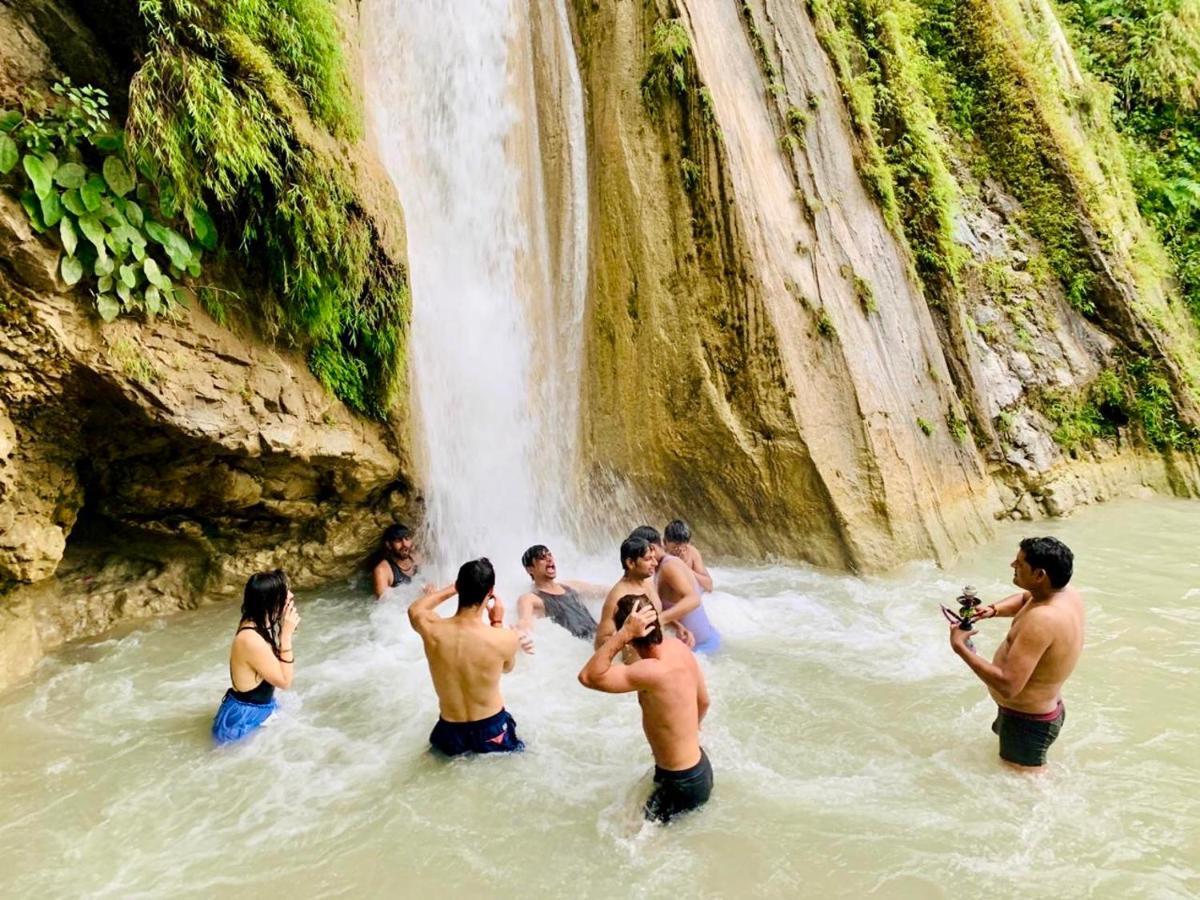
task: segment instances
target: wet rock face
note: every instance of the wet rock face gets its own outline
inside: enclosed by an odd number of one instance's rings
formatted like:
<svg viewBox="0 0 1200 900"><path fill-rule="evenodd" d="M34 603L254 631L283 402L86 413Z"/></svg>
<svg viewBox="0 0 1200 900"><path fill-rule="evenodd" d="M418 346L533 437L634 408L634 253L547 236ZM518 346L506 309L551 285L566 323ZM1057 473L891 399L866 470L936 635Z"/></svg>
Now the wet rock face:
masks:
<svg viewBox="0 0 1200 900"><path fill-rule="evenodd" d="M233 334L192 308L177 322L140 323L121 321L101 327L78 296L45 286L56 253L50 246L9 224L23 215L10 198L0 196L0 257L11 271L0 283L4 328L0 340L0 499L4 528L0 543L0 574L9 581L34 582L55 573L80 513L114 527L195 544L222 574L215 587L263 564L284 565L301 582L332 575L347 554L361 553L374 537L348 542L331 538L351 511L386 517L393 493L402 504L407 489L396 437L383 427L353 416L315 381L302 360ZM304 564L289 562L301 545L311 545ZM329 544L328 554L311 549Z"/></svg>

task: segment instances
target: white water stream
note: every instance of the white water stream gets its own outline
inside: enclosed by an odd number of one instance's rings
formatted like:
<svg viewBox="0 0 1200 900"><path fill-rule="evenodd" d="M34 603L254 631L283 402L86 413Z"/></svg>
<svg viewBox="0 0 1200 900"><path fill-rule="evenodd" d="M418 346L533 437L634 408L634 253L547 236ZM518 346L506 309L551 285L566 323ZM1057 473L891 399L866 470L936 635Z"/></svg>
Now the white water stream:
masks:
<svg viewBox="0 0 1200 900"><path fill-rule="evenodd" d="M586 172L582 96L562 0L540 2L538 8L564 58L535 60L530 4L516 0L473 0L468 6L439 0L370 0L362 6L366 86L374 136L405 207L413 304L411 351L430 543L443 559L459 561L486 553L505 559L517 558L526 546L566 535L575 464L583 308L586 280ZM535 94L535 65L564 74L558 103L567 176L559 235L551 232Z"/></svg>

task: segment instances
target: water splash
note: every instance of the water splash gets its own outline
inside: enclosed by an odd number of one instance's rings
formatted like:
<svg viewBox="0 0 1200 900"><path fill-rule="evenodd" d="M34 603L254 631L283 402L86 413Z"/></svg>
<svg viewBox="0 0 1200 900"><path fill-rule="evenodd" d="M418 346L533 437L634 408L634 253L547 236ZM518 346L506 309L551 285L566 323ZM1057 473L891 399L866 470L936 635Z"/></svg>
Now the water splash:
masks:
<svg viewBox="0 0 1200 900"><path fill-rule="evenodd" d="M585 282L586 200L582 97L564 10L559 2L537 4L539 22L556 30L549 40L538 34L537 47L558 47L559 59L536 58L538 67L553 67L563 94L548 103L562 119L553 126L565 132L563 209L549 210L536 91L538 82L529 5L503 0L478 0L468 14L443 0L371 0L362 9L368 111L379 150L405 207L413 306L410 352L429 537L441 557L451 562L482 554L511 560L529 543L564 535L577 445L580 337Z"/></svg>

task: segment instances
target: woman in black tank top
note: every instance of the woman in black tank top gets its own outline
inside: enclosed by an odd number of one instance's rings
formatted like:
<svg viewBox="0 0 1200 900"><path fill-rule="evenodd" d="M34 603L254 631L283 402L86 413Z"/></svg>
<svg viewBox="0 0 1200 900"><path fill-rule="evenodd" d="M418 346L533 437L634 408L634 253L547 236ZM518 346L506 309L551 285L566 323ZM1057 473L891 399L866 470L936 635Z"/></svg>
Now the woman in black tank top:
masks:
<svg viewBox="0 0 1200 900"><path fill-rule="evenodd" d="M292 682L295 661L291 638L300 621L286 577L282 570L252 575L245 588L240 622L231 648L229 665L231 684L214 719L211 733L219 744L240 739L262 725L275 709L274 691L276 687L287 689Z"/></svg>

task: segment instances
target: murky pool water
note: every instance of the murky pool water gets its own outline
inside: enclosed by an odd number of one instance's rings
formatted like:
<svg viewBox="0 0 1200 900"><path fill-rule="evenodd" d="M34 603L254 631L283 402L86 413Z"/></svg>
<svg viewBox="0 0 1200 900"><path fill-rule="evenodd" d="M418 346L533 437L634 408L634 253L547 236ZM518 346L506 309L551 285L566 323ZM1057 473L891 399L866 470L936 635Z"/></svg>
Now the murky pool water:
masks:
<svg viewBox="0 0 1200 900"><path fill-rule="evenodd" d="M0 698L0 896L268 896L889 897L998 896L1193 897L1200 894L1200 560L1200 504L1156 500L1107 506L1034 529L1060 535L1075 549L1090 616L1087 650L1065 697L1071 713L1046 777L1030 778L1000 769L989 727L994 711L982 687L951 652L937 607L970 580L991 600L1007 592L1007 565L1022 529L1007 526L999 539L946 572L918 564L888 577L860 579L783 566L716 568L719 591L705 601L726 638L725 653L704 663L714 703L702 737L717 771L714 797L706 809L666 829L642 825L638 812L651 767L634 699L589 693L574 681L588 648L548 623L539 625L537 656L520 660L504 691L529 749L519 756L443 763L425 752L437 708L419 646L398 601L375 606L345 587L303 596L297 683L272 725L241 746L214 751L207 736L210 718L227 682L226 653L237 612L228 605L149 624L118 638L71 648L46 662L32 682ZM564 575L614 576L613 565L559 560ZM990 654L1005 625L985 623L979 648Z"/></svg>

